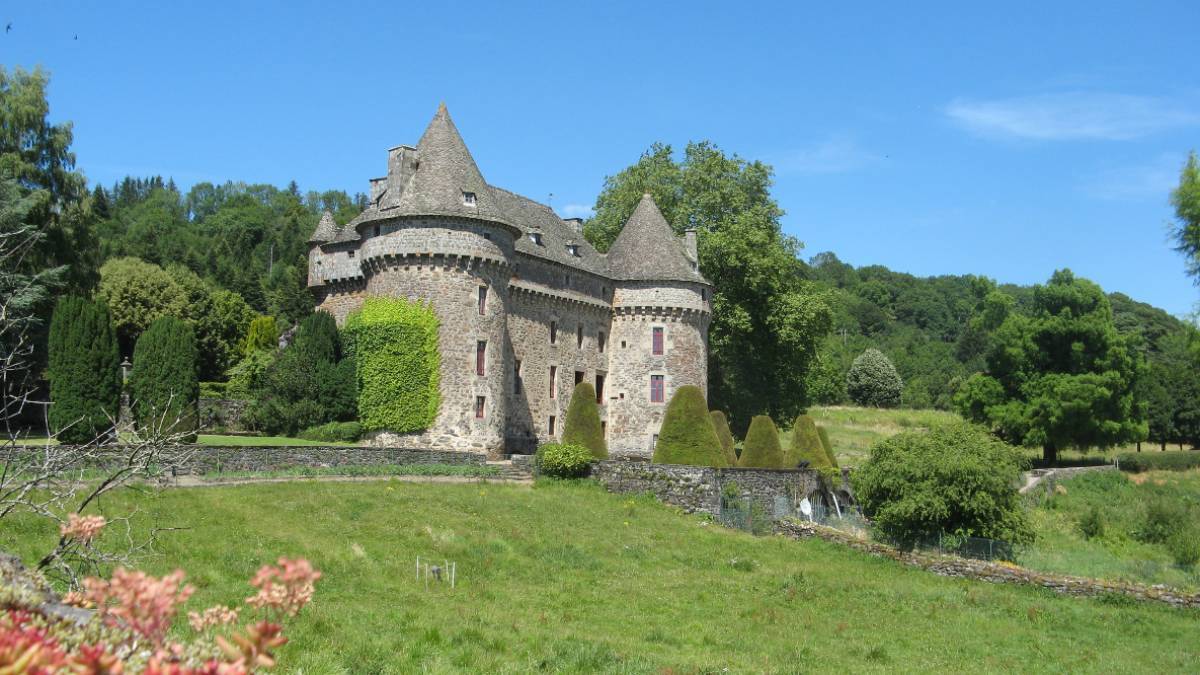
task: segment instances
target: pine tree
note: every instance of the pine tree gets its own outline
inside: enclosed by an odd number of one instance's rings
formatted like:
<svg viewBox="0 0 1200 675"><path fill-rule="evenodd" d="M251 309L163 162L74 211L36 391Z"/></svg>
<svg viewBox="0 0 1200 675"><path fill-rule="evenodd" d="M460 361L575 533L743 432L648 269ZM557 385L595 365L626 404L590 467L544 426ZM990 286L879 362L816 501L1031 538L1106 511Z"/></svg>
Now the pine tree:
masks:
<svg viewBox="0 0 1200 675"><path fill-rule="evenodd" d="M831 464L821 441L818 429L811 417L805 414L800 414L796 419L793 426L789 451L787 455L787 462L790 467L799 466L801 462L807 463L807 468L818 469L830 468Z"/></svg>
<svg viewBox="0 0 1200 675"><path fill-rule="evenodd" d="M735 448L735 443L726 416L723 411L715 410L709 413L727 461L730 466L737 466L737 456Z"/></svg>
<svg viewBox="0 0 1200 675"><path fill-rule="evenodd" d="M786 468L786 457L781 447L777 428L770 416L760 415L752 418L751 423L747 432L738 466L748 468Z"/></svg>
<svg viewBox="0 0 1200 675"><path fill-rule="evenodd" d="M600 419L595 390L588 382L582 382L575 387L568 407L562 439L562 443L582 446L591 451L593 458L604 459L609 456Z"/></svg>
<svg viewBox="0 0 1200 675"><path fill-rule="evenodd" d="M702 391L697 386L687 385L678 388L668 404L653 456L653 463L680 464L699 466L725 467L729 465L714 427Z"/></svg>
<svg viewBox="0 0 1200 675"><path fill-rule="evenodd" d="M115 332L107 309L103 304L80 297L66 296L57 303L51 321L48 348L48 373L52 405L48 414L52 432L57 432L60 441L73 444L87 443L110 435L119 413L121 385L120 361Z"/></svg>
<svg viewBox="0 0 1200 675"><path fill-rule="evenodd" d="M135 347L130 387L135 416L139 426L139 433L152 436L186 434L185 440L193 440L197 424L198 382L198 356L195 337L191 327L181 320L170 316L156 319L138 339Z"/></svg>

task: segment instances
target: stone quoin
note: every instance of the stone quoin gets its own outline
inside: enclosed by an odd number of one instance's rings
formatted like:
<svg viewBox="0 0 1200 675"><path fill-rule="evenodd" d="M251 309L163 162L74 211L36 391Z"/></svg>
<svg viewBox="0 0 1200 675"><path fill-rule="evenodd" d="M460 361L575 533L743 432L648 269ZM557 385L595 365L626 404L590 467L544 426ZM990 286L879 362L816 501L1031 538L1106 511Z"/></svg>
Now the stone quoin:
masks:
<svg viewBox="0 0 1200 675"><path fill-rule="evenodd" d="M372 443L387 446L487 452L492 455L531 452L538 444L558 440L575 383L586 380L595 387L611 456L650 457L667 403L678 386L707 386L707 334L710 321L712 286L699 271L695 231L677 237L650 196L645 194L606 255L598 252L584 239L581 219L561 220L550 207L486 183L443 104L415 147L402 145L389 150L386 176L370 180L370 203L362 213L340 228L327 211L310 239L308 282L320 309L330 312L340 323L370 295L429 301L440 320L441 406L432 427L420 433L374 432Z"/></svg>

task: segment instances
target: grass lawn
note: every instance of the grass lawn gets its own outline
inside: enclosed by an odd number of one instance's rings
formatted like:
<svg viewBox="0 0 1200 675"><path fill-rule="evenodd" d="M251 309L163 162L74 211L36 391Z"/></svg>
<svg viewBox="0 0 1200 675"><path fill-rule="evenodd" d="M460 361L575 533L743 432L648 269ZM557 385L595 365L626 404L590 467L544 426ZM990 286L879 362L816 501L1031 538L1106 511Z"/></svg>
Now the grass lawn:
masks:
<svg viewBox="0 0 1200 675"><path fill-rule="evenodd" d="M332 673L449 672L777 672L1006 671L1181 672L1200 663L1199 613L1125 600L1084 600L1061 597L1044 590L948 579L818 541L800 541L728 531L645 498L610 495L594 484L438 485L393 482L296 483L169 490L154 494L123 493L107 498L102 508L114 511L137 503L147 520L190 528L169 534L144 567L159 574L181 566L198 589L187 609L240 601L251 593L246 581L260 565L281 555L309 557L324 573L313 604L286 628L291 641L283 650L279 672ZM43 524L9 517L0 522L0 546L29 558L48 547L56 534ZM428 590L414 579L415 557L457 561L458 588L438 584Z"/></svg>

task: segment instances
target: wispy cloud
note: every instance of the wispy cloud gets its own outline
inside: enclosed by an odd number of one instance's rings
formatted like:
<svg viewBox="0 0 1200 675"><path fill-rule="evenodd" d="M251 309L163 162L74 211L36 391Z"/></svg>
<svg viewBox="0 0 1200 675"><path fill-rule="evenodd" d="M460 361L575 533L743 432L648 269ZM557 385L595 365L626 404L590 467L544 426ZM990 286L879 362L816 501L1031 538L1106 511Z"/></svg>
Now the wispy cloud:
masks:
<svg viewBox="0 0 1200 675"><path fill-rule="evenodd" d="M564 217L571 218L588 218L594 215L593 207L579 204L567 204L561 208L561 213Z"/></svg>
<svg viewBox="0 0 1200 675"><path fill-rule="evenodd" d="M836 135L809 146L795 150L776 159L773 163L776 169L784 174L790 172L816 174L841 173L860 169L879 163L883 157L862 147L852 138L841 135Z"/></svg>
<svg viewBox="0 0 1200 675"><path fill-rule="evenodd" d="M1178 183L1180 171L1185 161L1185 156L1177 153L1164 153L1150 161L1140 164L1109 169L1100 172L1084 182L1081 187L1086 194L1099 199L1113 200L1154 199L1164 202L1171 191Z"/></svg>
<svg viewBox="0 0 1200 675"><path fill-rule="evenodd" d="M1091 92L1068 92L1035 96L990 100L955 100L947 106L946 113L951 119L975 133L986 136L1011 137L1040 140L1129 140L1173 128L1200 124L1200 115L1166 99L1131 95Z"/></svg>

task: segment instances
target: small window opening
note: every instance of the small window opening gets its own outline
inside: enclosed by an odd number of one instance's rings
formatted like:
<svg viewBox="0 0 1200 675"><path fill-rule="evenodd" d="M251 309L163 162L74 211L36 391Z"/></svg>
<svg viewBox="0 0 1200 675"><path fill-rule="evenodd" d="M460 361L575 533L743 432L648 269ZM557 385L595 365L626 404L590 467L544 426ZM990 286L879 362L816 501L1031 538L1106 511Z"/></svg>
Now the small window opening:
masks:
<svg viewBox="0 0 1200 675"><path fill-rule="evenodd" d="M662 327L653 327L652 332L652 354L656 356L661 356L664 352L664 331Z"/></svg>
<svg viewBox="0 0 1200 675"><path fill-rule="evenodd" d="M351 250L347 252L349 258L354 258L355 256L355 251Z"/></svg>
<svg viewBox="0 0 1200 675"><path fill-rule="evenodd" d="M598 351L600 353L604 353L605 348L606 344L606 335L604 331L598 331L597 341Z"/></svg>
<svg viewBox="0 0 1200 675"><path fill-rule="evenodd" d="M374 225L374 236L380 236L381 232L381 230L380 226L376 225L375 227Z"/></svg>
<svg viewBox="0 0 1200 675"><path fill-rule="evenodd" d="M583 380L585 375L585 371L575 371L575 376L574 383L577 387Z"/></svg>
<svg viewBox="0 0 1200 675"><path fill-rule="evenodd" d="M476 206L476 194L473 192L467 192L465 191L462 193L464 205L471 206Z"/></svg>
<svg viewBox="0 0 1200 675"><path fill-rule="evenodd" d="M485 415L486 397L482 396L477 396L475 402L475 415L476 419L483 419Z"/></svg>
<svg viewBox="0 0 1200 675"><path fill-rule="evenodd" d="M556 344L557 336L557 325L556 321L550 321L550 344Z"/></svg>
<svg viewBox="0 0 1200 675"><path fill-rule="evenodd" d="M582 349L583 344L584 340L584 327L581 323L577 327L577 348Z"/></svg>
<svg viewBox="0 0 1200 675"><path fill-rule="evenodd" d="M650 378L650 400L654 403L660 403L664 402L664 376L660 375L652 375Z"/></svg>
<svg viewBox="0 0 1200 675"><path fill-rule="evenodd" d="M534 232L528 235L530 240L536 245L541 246L542 244L542 234Z"/></svg>
<svg viewBox="0 0 1200 675"><path fill-rule="evenodd" d="M486 372L486 353L487 341L477 341L476 368L476 372L478 376L485 376Z"/></svg>
<svg viewBox="0 0 1200 675"><path fill-rule="evenodd" d="M514 393L520 394L522 390L521 361L520 359L514 361Z"/></svg>
<svg viewBox="0 0 1200 675"><path fill-rule="evenodd" d="M556 435L556 416L550 415L548 421L548 435L552 437Z"/></svg>
<svg viewBox="0 0 1200 675"><path fill-rule="evenodd" d="M597 374L595 378L595 388L597 399L597 405L603 405L603 401L605 380L605 376L602 374Z"/></svg>
<svg viewBox="0 0 1200 675"><path fill-rule="evenodd" d="M556 399L556 386L557 366L550 366L549 398Z"/></svg>
<svg viewBox="0 0 1200 675"><path fill-rule="evenodd" d="M487 286L480 286L478 289L478 301L477 305L479 315L486 315L487 290Z"/></svg>
<svg viewBox="0 0 1200 675"><path fill-rule="evenodd" d="M621 348L623 349L627 347L627 344L625 340L622 340L620 344Z"/></svg>
<svg viewBox="0 0 1200 675"><path fill-rule="evenodd" d="M578 257L579 255L578 248L579 250L578 244L567 244L566 247L568 253L573 256Z"/></svg>

